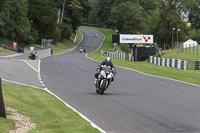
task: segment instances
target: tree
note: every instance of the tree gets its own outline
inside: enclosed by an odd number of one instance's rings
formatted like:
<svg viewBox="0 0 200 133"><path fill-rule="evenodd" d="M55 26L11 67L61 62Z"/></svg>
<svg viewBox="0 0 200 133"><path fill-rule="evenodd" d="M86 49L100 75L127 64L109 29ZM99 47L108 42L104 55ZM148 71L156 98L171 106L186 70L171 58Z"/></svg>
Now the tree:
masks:
<svg viewBox="0 0 200 133"><path fill-rule="evenodd" d="M1 12L0 13L0 19L1 17L0 24L0 34L5 37L9 38L11 40L26 43L28 43L30 38L30 30L31 30L29 21L27 16L28 6L27 0L19 0L21 1L15 0L5 0L5 3L3 8ZM21 44L20 42L19 44Z"/></svg>
<svg viewBox="0 0 200 133"><path fill-rule="evenodd" d="M57 35L55 34L59 33L57 31L57 10L56 5L54 1L55 0L29 0L29 5L30 5L29 9L29 13L28 15L29 19L31 22L32 26L32 30L38 32L39 36L37 41L41 42L40 41L40 39L45 38L50 39L54 39L54 41L58 41L57 39Z"/></svg>
<svg viewBox="0 0 200 133"><path fill-rule="evenodd" d="M183 3L180 4L181 1L177 0L174 2L173 2L169 0L166 3L166 0L164 4L163 2L161 8L160 20L158 26L159 27L158 31L159 39L161 43L168 43L168 45L171 41L172 32L172 28L181 29L181 32L179 32L179 40L183 40L184 36L184 33L186 33L186 24L183 20L182 16L183 6L179 6L185 4ZM177 34L174 34L174 38L176 37L175 35Z"/></svg>
<svg viewBox="0 0 200 133"><path fill-rule="evenodd" d="M83 7L83 5L81 4L85 3L79 0L69 0L65 3L67 4L66 11L65 9L68 18L70 18L72 27L73 28L73 32L74 32L78 29L76 28L81 25L81 20L83 17L83 10L84 12Z"/></svg>
<svg viewBox="0 0 200 133"><path fill-rule="evenodd" d="M1 11L4 5L5 0L4 2L4 0L0 0L0 11Z"/></svg>
<svg viewBox="0 0 200 133"><path fill-rule="evenodd" d="M104 24L107 20L113 4L114 4L114 0L98 0L98 11L96 15L97 16L98 16L102 24Z"/></svg>
<svg viewBox="0 0 200 133"><path fill-rule="evenodd" d="M192 27L195 28L200 29L200 23L199 25L200 19L199 15L200 17L200 0L195 0L194 2L194 6L193 4L192 8L190 8L188 18L190 23L191 22L192 23Z"/></svg>
<svg viewBox="0 0 200 133"><path fill-rule="evenodd" d="M112 26L117 28L121 33L133 33L138 34L136 33L141 33L145 32L146 25L144 20L142 16L142 11L140 7L133 4L134 3L128 2L124 2L120 4L116 6L115 6L111 9L109 17L107 23Z"/></svg>

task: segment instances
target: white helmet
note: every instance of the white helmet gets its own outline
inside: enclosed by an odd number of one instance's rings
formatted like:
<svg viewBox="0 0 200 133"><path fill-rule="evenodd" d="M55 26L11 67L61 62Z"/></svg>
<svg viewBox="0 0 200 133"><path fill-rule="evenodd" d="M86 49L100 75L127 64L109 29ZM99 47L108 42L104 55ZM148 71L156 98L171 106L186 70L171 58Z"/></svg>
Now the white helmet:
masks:
<svg viewBox="0 0 200 133"><path fill-rule="evenodd" d="M106 63L111 63L111 58L110 57L106 57L105 60Z"/></svg>

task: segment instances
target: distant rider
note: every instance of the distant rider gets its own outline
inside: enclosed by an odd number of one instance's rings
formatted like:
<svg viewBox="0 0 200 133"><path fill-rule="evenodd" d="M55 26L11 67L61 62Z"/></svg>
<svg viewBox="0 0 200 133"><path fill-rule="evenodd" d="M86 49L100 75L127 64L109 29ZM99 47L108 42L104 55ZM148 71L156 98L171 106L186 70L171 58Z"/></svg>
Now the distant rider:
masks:
<svg viewBox="0 0 200 133"><path fill-rule="evenodd" d="M115 68L111 61L111 58L110 57L106 57L105 59L106 60L101 63L100 64L97 69L97 73L95 75L95 79L94 83L97 84L96 82L102 68L101 69L101 65L103 65L110 66L114 76L116 73ZM113 77L111 82L115 80L114 79Z"/></svg>
<svg viewBox="0 0 200 133"><path fill-rule="evenodd" d="M85 46L83 50L85 54L86 51L86 47Z"/></svg>

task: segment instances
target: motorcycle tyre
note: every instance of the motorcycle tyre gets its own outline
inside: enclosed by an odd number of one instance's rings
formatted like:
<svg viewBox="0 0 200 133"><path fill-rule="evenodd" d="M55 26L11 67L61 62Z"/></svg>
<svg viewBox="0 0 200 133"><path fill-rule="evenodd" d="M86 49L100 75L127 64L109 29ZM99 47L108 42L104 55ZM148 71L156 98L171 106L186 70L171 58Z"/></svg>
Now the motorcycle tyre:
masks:
<svg viewBox="0 0 200 133"><path fill-rule="evenodd" d="M102 87L100 89L100 95L103 95L105 90L106 84L106 80L103 80Z"/></svg>
<svg viewBox="0 0 200 133"><path fill-rule="evenodd" d="M96 89L96 93L99 94L100 93L98 89Z"/></svg>

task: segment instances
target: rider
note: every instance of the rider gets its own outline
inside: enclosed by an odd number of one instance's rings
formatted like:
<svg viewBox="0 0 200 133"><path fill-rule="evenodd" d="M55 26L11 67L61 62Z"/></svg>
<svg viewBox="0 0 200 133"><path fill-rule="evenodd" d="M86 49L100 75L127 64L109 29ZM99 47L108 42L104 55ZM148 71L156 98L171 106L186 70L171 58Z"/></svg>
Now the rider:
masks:
<svg viewBox="0 0 200 133"><path fill-rule="evenodd" d="M105 59L106 60L101 63L100 64L97 69L97 73L95 75L95 82L94 83L96 84L97 79L102 68L101 69L101 65L103 65L110 66L112 71L113 71L114 76L116 73L115 68L111 61L111 58L110 57L106 57ZM114 81L114 78L112 78L112 81Z"/></svg>

